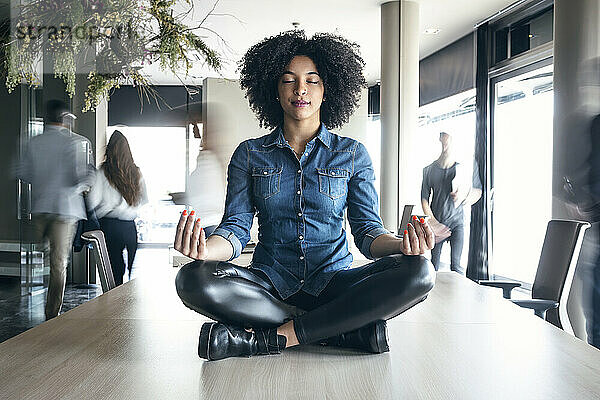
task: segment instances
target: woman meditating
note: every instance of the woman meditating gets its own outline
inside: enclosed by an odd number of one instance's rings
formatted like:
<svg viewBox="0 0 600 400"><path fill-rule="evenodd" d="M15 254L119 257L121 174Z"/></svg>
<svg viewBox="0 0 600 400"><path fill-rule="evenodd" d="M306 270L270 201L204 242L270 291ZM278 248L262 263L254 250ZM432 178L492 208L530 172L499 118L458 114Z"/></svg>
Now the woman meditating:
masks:
<svg viewBox="0 0 600 400"><path fill-rule="evenodd" d="M268 38L250 48L241 61L241 85L261 125L274 130L268 135L242 142L233 153L229 166L225 211L219 227L207 239L194 213L182 213L177 229L175 249L196 260L180 269L176 279L177 292L186 306L218 322L205 323L201 328L198 351L200 357L213 361L229 357L280 353L283 349L300 344L317 343L354 348L373 353L388 352L386 322L424 299L434 285L435 273L432 264L421 255L434 246L434 236L427 222L413 218L401 239L386 231L379 216L372 163L364 146L356 140L339 136L329 131L346 123L356 107L365 81L362 71L364 64L356 45L337 35L319 33L307 39L303 31L295 30ZM259 224L259 234L251 265L245 269L227 262L239 256L250 238L250 230L255 214ZM345 211L357 248L367 257L376 261L357 268L351 268L353 258L349 251L343 226Z"/></svg>

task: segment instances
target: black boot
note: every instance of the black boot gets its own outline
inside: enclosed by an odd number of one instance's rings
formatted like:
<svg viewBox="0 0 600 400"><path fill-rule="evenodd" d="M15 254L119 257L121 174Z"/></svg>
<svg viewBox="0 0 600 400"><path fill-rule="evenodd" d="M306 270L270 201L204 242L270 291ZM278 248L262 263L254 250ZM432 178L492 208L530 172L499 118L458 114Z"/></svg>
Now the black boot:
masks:
<svg viewBox="0 0 600 400"><path fill-rule="evenodd" d="M375 353L381 353L388 352L389 348L387 340L387 336L386 321L382 320L378 320L353 331L345 333L326 339L322 344L333 346L358 349L366 352Z"/></svg>
<svg viewBox="0 0 600 400"><path fill-rule="evenodd" d="M203 324L200 334L198 350L199 357L209 360L218 360L230 357L238 357L242 356L247 357L254 355L279 354L286 346L286 337L282 335L277 335L277 328L256 330L249 332L242 328L229 326L216 322L212 322Z"/></svg>

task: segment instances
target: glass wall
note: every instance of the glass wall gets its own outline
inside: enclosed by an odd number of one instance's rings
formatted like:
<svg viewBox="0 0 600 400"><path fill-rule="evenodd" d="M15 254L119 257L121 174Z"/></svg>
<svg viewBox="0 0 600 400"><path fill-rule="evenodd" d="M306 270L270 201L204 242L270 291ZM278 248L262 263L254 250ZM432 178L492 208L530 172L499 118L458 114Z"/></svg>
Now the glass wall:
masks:
<svg viewBox="0 0 600 400"><path fill-rule="evenodd" d="M475 136L475 88L464 92L426 105L419 108L419 126L418 139L416 146L421 156L419 158L421 162L420 170L438 159L441 153L440 132L449 132L453 138L453 148L456 161L465 168L465 173L472 177L473 167ZM464 245L460 264L462 269L466 269L468 257L470 214L470 207L466 205L464 209L465 217L465 230ZM450 265L450 244L444 244L441 259L442 264Z"/></svg>
<svg viewBox="0 0 600 400"><path fill-rule="evenodd" d="M553 65L549 65L527 72L515 72L506 77L500 77L493 81L494 100L492 150L492 178L493 194L492 217L492 238L493 252L490 261L490 272L497 276L505 277L529 283L533 282L545 234L546 225L551 218L552 184L553 108Z"/></svg>

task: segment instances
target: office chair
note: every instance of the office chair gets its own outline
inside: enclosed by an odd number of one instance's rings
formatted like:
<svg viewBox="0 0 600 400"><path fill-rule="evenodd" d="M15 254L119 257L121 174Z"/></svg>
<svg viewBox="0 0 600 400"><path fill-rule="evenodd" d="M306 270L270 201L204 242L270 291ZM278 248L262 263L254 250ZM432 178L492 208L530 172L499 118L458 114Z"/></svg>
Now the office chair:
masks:
<svg viewBox="0 0 600 400"><path fill-rule="evenodd" d="M98 266L98 270L100 278L102 290L105 292L116 287L107 248L104 233L100 230L95 230L91 231L85 232L80 236L85 240L93 243L96 254L99 261Z"/></svg>
<svg viewBox="0 0 600 400"><path fill-rule="evenodd" d="M585 232L591 225L587 222L567 220L551 220L548 224L537 270L532 289L532 300L510 300L521 307L532 309L537 316L570 333L574 334L567 312L567 300L570 292L576 265ZM512 289L521 285L519 282L488 280L479 280L480 285L502 288L504 297L510 299Z"/></svg>

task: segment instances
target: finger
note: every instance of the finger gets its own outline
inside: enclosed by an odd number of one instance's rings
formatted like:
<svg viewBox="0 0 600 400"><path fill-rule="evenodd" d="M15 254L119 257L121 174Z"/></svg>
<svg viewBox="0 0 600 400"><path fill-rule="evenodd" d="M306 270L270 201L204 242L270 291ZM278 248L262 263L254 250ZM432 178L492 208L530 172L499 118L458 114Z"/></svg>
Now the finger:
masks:
<svg viewBox="0 0 600 400"><path fill-rule="evenodd" d="M174 245L175 250L180 251L182 250L182 244L184 228L188 217L187 216L187 210L183 210L183 211L180 217L176 230Z"/></svg>
<svg viewBox="0 0 600 400"><path fill-rule="evenodd" d="M201 229L200 227L200 235L198 245L198 255L197 259L204 260L207 258L207 254L206 239L205 232L202 227Z"/></svg>
<svg viewBox="0 0 600 400"><path fill-rule="evenodd" d="M402 253L406 255L410 255L411 250L408 232L408 230L404 230L404 233L402 243L402 250L401 248Z"/></svg>
<svg viewBox="0 0 600 400"><path fill-rule="evenodd" d="M419 250L419 246L418 239L415 229L413 225L409 223L408 225L409 237L411 249L411 254L414 255L418 254Z"/></svg>
<svg viewBox="0 0 600 400"><path fill-rule="evenodd" d="M200 218L198 218L195 222L193 227L190 244L190 252L189 257L195 259L198 257L199 240L201 228L200 223Z"/></svg>
<svg viewBox="0 0 600 400"><path fill-rule="evenodd" d="M196 211L191 211L189 217L186 222L184 229L183 240L182 250L181 253L187 256L189 255L190 249L190 243L192 232L193 225L195 221L194 215Z"/></svg>
<svg viewBox="0 0 600 400"><path fill-rule="evenodd" d="M435 235L432 229L429 224L425 219L421 218L420 222L421 222L423 229L425 233L425 241L427 249L427 250L431 250L435 245Z"/></svg>
<svg viewBox="0 0 600 400"><path fill-rule="evenodd" d="M413 216L413 225L415 229L417 236L419 244L418 248L414 249L415 250L419 252L419 254L424 254L426 250L425 245L426 247L425 240L425 234L419 219L417 216Z"/></svg>

